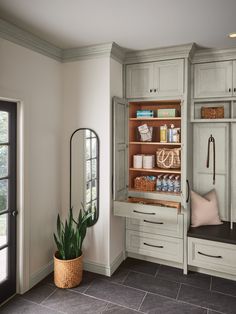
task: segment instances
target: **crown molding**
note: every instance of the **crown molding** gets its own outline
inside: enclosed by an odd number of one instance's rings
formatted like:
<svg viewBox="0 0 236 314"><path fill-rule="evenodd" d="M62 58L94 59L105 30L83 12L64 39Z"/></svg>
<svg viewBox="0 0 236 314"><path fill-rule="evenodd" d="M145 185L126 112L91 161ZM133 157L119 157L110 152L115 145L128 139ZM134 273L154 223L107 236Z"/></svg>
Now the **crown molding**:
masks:
<svg viewBox="0 0 236 314"><path fill-rule="evenodd" d="M7 40L34 51L54 59L58 61L61 61L62 51L61 49L42 39L6 21L2 19L0 19L0 37Z"/></svg>
<svg viewBox="0 0 236 314"><path fill-rule="evenodd" d="M192 63L198 63L211 62L218 61L231 60L235 60L236 58L236 48L233 48L229 49L200 49L196 51L192 59Z"/></svg>
<svg viewBox="0 0 236 314"><path fill-rule="evenodd" d="M136 51L129 51L126 53L125 60L125 64L129 64L143 62L151 62L155 61L172 59L181 58L188 58L192 49L193 49L194 45L193 43L189 43L191 44L187 44L175 46L165 47L161 48L144 50Z"/></svg>

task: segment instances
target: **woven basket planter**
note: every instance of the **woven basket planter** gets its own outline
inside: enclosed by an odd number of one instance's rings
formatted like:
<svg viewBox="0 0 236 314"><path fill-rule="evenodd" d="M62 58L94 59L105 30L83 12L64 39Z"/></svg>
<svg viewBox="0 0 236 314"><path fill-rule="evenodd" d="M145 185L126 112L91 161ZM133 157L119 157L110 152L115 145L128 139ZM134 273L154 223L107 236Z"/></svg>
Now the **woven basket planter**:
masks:
<svg viewBox="0 0 236 314"><path fill-rule="evenodd" d="M59 288L72 288L78 286L82 280L83 268L83 256L81 255L80 257L70 260L62 260L57 258L57 251L54 256L54 281L55 285Z"/></svg>

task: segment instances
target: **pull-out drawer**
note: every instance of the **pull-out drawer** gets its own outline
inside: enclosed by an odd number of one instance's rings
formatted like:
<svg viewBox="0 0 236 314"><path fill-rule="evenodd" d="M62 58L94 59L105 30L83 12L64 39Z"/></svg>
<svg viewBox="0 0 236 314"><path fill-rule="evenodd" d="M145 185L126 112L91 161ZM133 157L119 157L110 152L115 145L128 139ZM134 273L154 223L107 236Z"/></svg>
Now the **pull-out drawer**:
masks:
<svg viewBox="0 0 236 314"><path fill-rule="evenodd" d="M169 223L165 221L165 219L160 220L150 219L135 219L127 218L126 221L126 229L130 230L143 232L162 235L170 236L179 238L183 238L183 216L184 215L180 214L177 217L177 223Z"/></svg>
<svg viewBox="0 0 236 314"><path fill-rule="evenodd" d="M190 265L216 271L228 273L236 276L236 245L219 242L212 241L188 237L188 261L189 265Z"/></svg>
<svg viewBox="0 0 236 314"><path fill-rule="evenodd" d="M152 257L176 262L181 263L183 262L183 240L181 239L152 234L134 231L128 230L126 232L126 249L128 252L137 253L143 255Z"/></svg>
<svg viewBox="0 0 236 314"><path fill-rule="evenodd" d="M175 202L165 202L154 200L137 201L141 199L128 198L127 200L123 201L114 201L113 208L114 206L114 214L118 216L140 219L148 219L163 220L168 223L172 223L176 224L178 220L178 215L180 212L180 204Z"/></svg>

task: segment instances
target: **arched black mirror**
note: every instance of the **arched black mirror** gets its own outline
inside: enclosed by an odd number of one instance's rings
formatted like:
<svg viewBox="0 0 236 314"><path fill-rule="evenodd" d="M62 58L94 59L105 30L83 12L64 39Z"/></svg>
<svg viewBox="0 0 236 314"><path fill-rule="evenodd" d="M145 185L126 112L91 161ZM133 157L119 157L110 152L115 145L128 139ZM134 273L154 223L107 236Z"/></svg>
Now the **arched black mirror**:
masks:
<svg viewBox="0 0 236 314"><path fill-rule="evenodd" d="M89 210L93 213L92 217L89 223L89 227L93 225L97 222L99 215L99 140L97 135L92 129L86 128L81 128L74 131L70 139L70 208L73 207L74 212L77 213L81 208L83 206L85 210Z"/></svg>

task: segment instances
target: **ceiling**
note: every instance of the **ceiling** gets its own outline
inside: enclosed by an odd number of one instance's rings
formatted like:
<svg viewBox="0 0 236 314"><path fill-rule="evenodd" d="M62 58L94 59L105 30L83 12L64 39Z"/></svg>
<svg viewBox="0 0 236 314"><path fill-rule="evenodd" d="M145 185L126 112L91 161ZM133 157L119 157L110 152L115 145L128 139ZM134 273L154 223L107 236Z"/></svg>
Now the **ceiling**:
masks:
<svg viewBox="0 0 236 314"><path fill-rule="evenodd" d="M236 47L236 39L228 39L227 34L236 31L236 0L39 0L0 0L0 17L48 41L61 48L72 48L115 41L120 46L130 49L145 49L162 47L195 42L202 47L215 48L225 48Z"/></svg>

